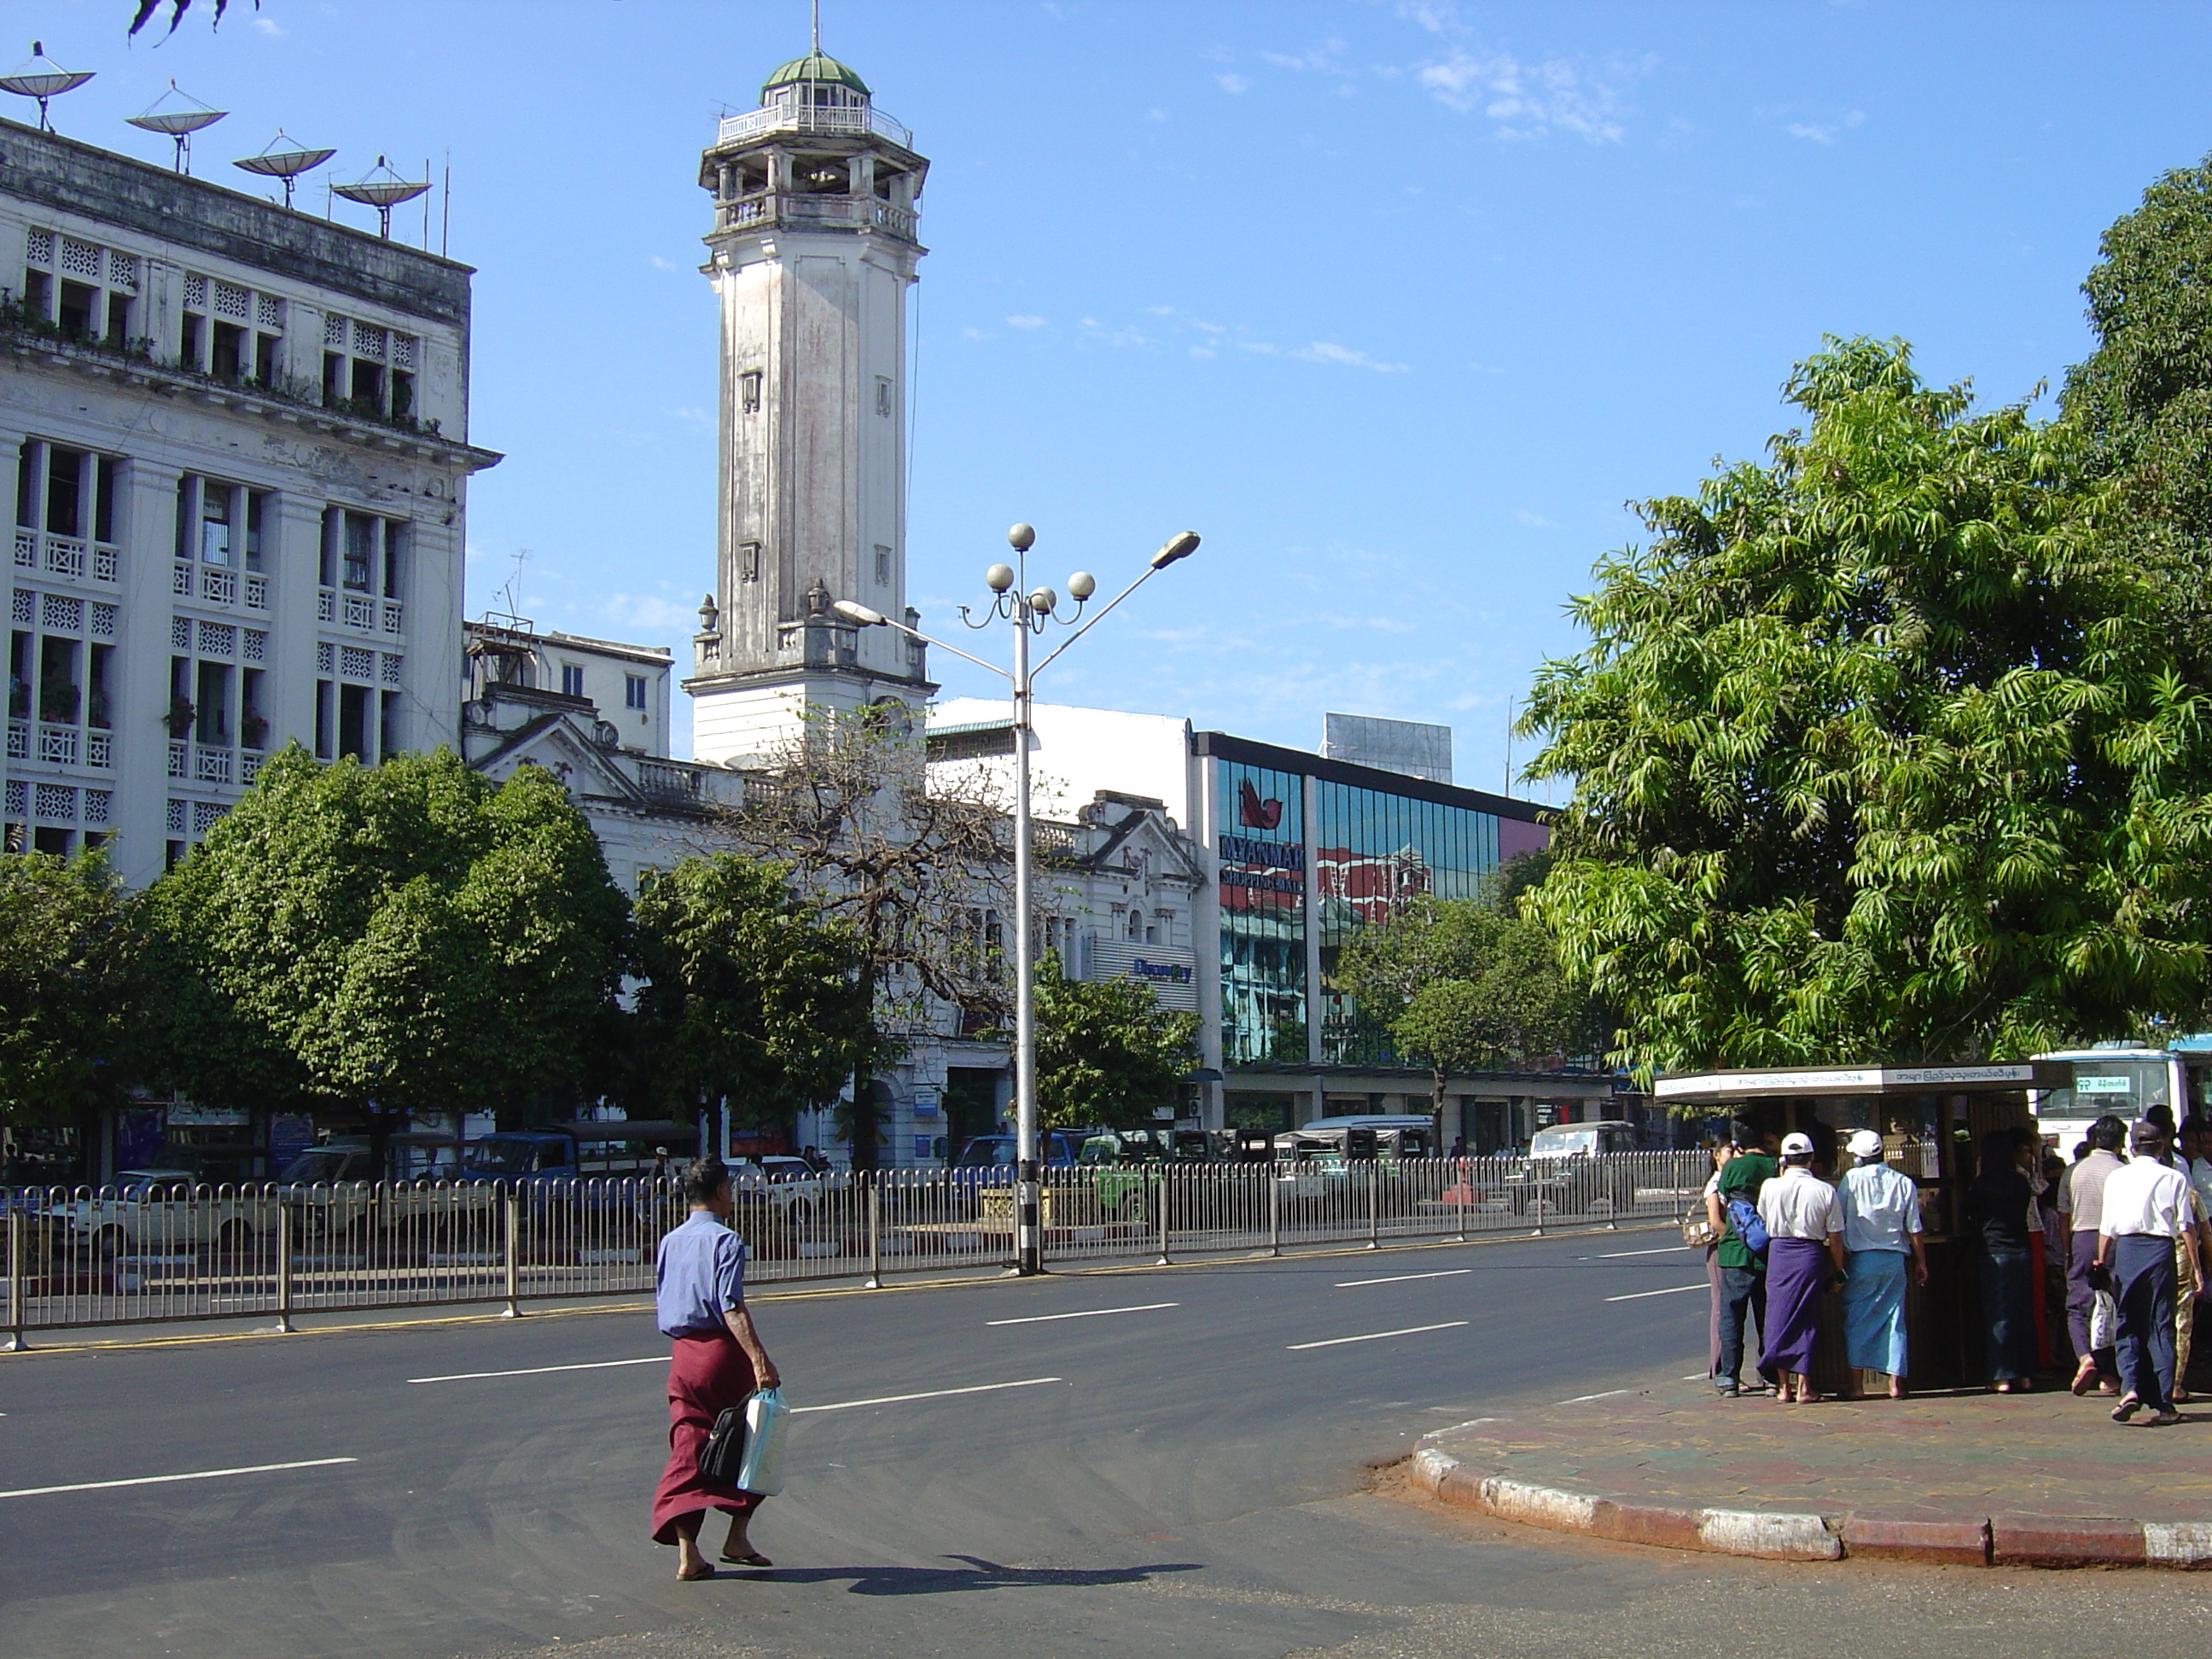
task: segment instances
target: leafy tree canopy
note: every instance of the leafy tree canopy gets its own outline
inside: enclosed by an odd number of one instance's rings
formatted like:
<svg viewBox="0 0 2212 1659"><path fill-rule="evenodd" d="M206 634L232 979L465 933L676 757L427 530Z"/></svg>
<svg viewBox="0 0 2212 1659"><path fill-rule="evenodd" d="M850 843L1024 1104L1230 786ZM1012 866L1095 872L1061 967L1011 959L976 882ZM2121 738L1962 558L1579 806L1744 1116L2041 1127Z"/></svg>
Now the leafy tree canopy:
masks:
<svg viewBox="0 0 2212 1659"><path fill-rule="evenodd" d="M66 860L46 854L0 854L0 1123L27 1124L62 1121L118 1099L132 1079L139 1036L135 1014L143 998L142 941L114 877L100 854L92 851Z"/></svg>
<svg viewBox="0 0 2212 1659"><path fill-rule="evenodd" d="M1583 1047L1592 1026L1589 1000L1561 972L1553 939L1543 926L1521 914L1516 897L1546 866L1541 854L1517 860L1492 874L1479 897L1460 900L1415 899L1402 906L1386 921L1358 929L1339 956L1335 977L1364 1012L1385 1024L1397 1053L1431 1071L1432 1110L1441 1115L1449 1074L1514 1066Z"/></svg>
<svg viewBox="0 0 2212 1659"><path fill-rule="evenodd" d="M725 1097L742 1121L762 1123L835 1098L869 1048L869 1002L856 977L858 951L852 927L791 892L787 867L725 854L685 859L667 872L647 878L634 909L639 975L633 1036L655 1106L683 1115Z"/></svg>
<svg viewBox="0 0 2212 1659"><path fill-rule="evenodd" d="M375 768L319 765L295 744L266 763L256 785L182 864L150 889L146 902L182 984L169 1030L169 1055L177 1082L196 1098L216 1103L377 1100L384 1109L481 1108L574 1095L586 1033L600 1029L623 964L628 915L587 823L550 774L528 767L495 785L446 751L393 758Z"/></svg>
<svg viewBox="0 0 2212 1659"><path fill-rule="evenodd" d="M2099 347L2068 376L2061 407L2090 446L2090 464L2112 477L2114 500L2101 528L2116 553L2136 563L2156 585L2176 647L2195 684L2212 684L2212 161L2166 173L2146 191L2141 207L2114 222L2100 241L2101 260L2083 285Z"/></svg>
<svg viewBox="0 0 2212 1659"><path fill-rule="evenodd" d="M1540 671L1525 728L1547 739L1531 775L1572 779L1576 793L1557 824L1555 868L1527 902L1554 930L1569 973L1621 1010L1620 1057L1642 1068L2012 1056L2127 1031L2154 1013L2194 1019L2203 1000L2212 853L2204 702L2177 673L2157 615L2157 590L2097 536L2106 494L2081 483L2078 437L2013 407L1977 412L1965 388L1923 386L1900 342L1832 341L1788 383L1810 427L1774 439L1771 464L1728 466L1690 496L1644 502L1652 543L1601 564L1596 591L1571 606L1593 644Z"/></svg>
<svg viewBox="0 0 2212 1659"><path fill-rule="evenodd" d="M1176 1105L1182 1081L1198 1061L1196 1014L1163 1009L1151 988L1128 978L1081 981L1066 977L1057 953L1048 953L1037 967L1035 986L1038 1115L1042 1127L1134 1127L1153 1123L1157 1107Z"/></svg>

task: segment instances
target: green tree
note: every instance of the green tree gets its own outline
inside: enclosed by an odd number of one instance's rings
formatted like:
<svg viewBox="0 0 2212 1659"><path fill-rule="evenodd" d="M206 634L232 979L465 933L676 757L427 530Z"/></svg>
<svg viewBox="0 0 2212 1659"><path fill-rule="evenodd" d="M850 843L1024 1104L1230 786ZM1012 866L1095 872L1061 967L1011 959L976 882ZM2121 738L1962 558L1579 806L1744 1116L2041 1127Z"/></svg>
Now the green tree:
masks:
<svg viewBox="0 0 2212 1659"><path fill-rule="evenodd" d="M2069 373L2061 398L2063 414L2089 445L2088 464L2111 479L2113 499L2100 529L2114 555L2136 565L2156 584L2169 629L2193 684L2212 685L2212 161L2166 174L2146 191L2141 207L2118 220L2101 238L2101 259L2083 284L2098 348Z"/></svg>
<svg viewBox="0 0 2212 1659"><path fill-rule="evenodd" d="M1551 935L1540 924L1521 915L1516 898L1531 875L1524 858L1493 873L1476 898L1451 901L1419 898L1407 902L1385 921L1358 929L1339 955L1334 978L1353 998L1362 1014L1382 1024L1398 1054L1431 1071L1431 1109L1440 1132L1448 1079L1452 1073L1515 1066L1583 1047L1592 1026L1589 1000L1563 975Z"/></svg>
<svg viewBox="0 0 2212 1659"><path fill-rule="evenodd" d="M1066 977L1058 954L1048 952L1038 964L1034 984L1039 1125L1045 1127L1133 1127L1152 1124L1158 1107L1176 1105L1182 1084L1198 1060L1196 1014L1164 1009L1148 985L1126 978L1085 981Z"/></svg>
<svg viewBox="0 0 2212 1659"><path fill-rule="evenodd" d="M0 855L0 1123L24 1125L66 1121L119 1100L132 1079L142 1038L137 1018L145 996L143 939L105 858L94 850L68 860L38 853Z"/></svg>
<svg viewBox="0 0 2212 1659"><path fill-rule="evenodd" d="M726 854L689 858L644 883L633 912L639 977L631 1035L647 1091L659 1107L686 1116L726 1097L735 1115L755 1124L775 1121L788 1129L793 1110L833 1100L869 1048L869 1006L856 977L857 950L851 927L791 892L787 867Z"/></svg>
<svg viewBox="0 0 2212 1659"><path fill-rule="evenodd" d="M197 849L146 896L168 963L182 981L167 1036L174 1079L195 1098L215 1103L349 1105L367 1115L378 1153L402 1111L514 1107L535 1099L575 1099L587 1034L600 1030L625 960L627 911L588 825L550 775L528 767L495 785L448 752L395 757L375 768L319 765L295 744L268 761L255 785Z"/></svg>
<svg viewBox="0 0 2212 1659"><path fill-rule="evenodd" d="M1976 412L1966 389L1924 386L1901 343L1839 342L1799 368L1786 388L1811 424L1774 439L1771 464L1728 466L1689 497L1644 503L1653 543L1601 563L1597 590L1571 605L1594 643L1540 672L1524 729L1547 740L1530 775L1571 779L1575 793L1556 825L1554 868L1528 903L1554 931L1569 974L1620 1010L1620 1057L1638 1068L2008 1057L2130 1030L2154 1013L2193 1020L2203 1000L2212 854L2204 703L2175 671L2153 586L2098 537L2106 494L2082 483L2077 436L2012 407Z"/></svg>

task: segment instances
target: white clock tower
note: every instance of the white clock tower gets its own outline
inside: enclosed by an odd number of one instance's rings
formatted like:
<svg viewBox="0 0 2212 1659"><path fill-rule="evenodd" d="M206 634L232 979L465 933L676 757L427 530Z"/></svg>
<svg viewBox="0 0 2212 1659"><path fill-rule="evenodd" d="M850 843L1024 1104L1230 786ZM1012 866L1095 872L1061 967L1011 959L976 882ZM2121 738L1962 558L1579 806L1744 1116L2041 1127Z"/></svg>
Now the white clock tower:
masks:
<svg viewBox="0 0 2212 1659"><path fill-rule="evenodd" d="M809 706L843 710L891 698L917 707L931 695L923 647L886 629L857 629L831 614L833 602L848 599L915 623L905 594L907 293L922 252L915 228L927 165L907 130L875 109L864 81L817 49L769 76L758 109L724 118L700 173L716 205L707 266L720 310L719 586L702 607L694 678L696 757L717 763L761 754L799 726Z"/></svg>

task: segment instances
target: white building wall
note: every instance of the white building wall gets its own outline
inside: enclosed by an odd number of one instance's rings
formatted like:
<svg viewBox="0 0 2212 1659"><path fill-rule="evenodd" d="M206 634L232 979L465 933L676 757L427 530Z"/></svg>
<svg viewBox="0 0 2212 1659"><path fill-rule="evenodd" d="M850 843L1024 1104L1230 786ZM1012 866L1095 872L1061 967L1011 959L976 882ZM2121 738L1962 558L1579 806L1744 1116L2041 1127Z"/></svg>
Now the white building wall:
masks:
<svg viewBox="0 0 2212 1659"><path fill-rule="evenodd" d="M1035 810L1042 816L1070 817L1104 790L1161 799L1179 829L1194 826L1189 760L1190 721L1182 719L1050 704L1033 704L1032 788ZM953 698L932 705L928 724L933 728L1002 722L1011 719L1009 703L997 699ZM1011 800L1012 760L1009 755L963 763L993 779L1006 799Z"/></svg>

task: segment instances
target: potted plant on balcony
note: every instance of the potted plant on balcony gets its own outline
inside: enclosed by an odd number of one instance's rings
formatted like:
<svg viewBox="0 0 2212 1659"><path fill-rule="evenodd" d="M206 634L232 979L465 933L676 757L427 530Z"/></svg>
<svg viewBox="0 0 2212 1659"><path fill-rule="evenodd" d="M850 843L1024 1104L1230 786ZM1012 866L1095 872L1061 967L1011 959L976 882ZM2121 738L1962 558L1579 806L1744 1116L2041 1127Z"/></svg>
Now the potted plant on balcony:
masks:
<svg viewBox="0 0 2212 1659"><path fill-rule="evenodd" d="M250 710L242 715L240 721L241 738L246 746L256 750L263 749L268 729L268 723L265 718L257 712Z"/></svg>
<svg viewBox="0 0 2212 1659"><path fill-rule="evenodd" d="M173 696L165 721L171 738L181 740L190 734L198 713L191 699L180 695Z"/></svg>

